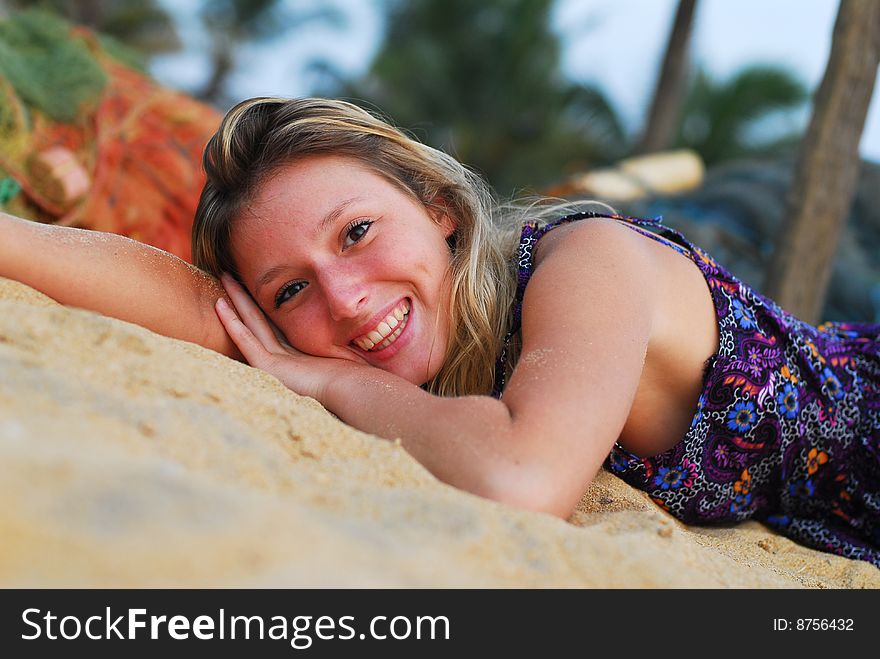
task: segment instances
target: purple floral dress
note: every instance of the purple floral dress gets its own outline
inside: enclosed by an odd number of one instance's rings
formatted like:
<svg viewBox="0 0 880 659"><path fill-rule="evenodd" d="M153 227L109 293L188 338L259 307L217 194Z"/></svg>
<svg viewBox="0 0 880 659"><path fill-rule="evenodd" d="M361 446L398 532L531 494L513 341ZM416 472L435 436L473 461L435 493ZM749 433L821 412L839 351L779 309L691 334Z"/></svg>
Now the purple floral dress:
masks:
<svg viewBox="0 0 880 659"><path fill-rule="evenodd" d="M519 329L524 291L532 272L534 246L546 232L563 223L594 217L611 217L656 240L658 232L700 268L711 292L719 325L719 351L709 360L690 429L674 447L654 457L639 458L616 444L606 461L606 467L631 485L647 492L658 505L688 524L730 523L754 518L805 546L880 565L880 325L829 322L817 328L802 322L737 279L679 233L654 220L580 212L539 228L531 223L524 225L518 256L519 280L513 323L496 370L495 396L500 398L504 385L503 366L508 339Z"/></svg>

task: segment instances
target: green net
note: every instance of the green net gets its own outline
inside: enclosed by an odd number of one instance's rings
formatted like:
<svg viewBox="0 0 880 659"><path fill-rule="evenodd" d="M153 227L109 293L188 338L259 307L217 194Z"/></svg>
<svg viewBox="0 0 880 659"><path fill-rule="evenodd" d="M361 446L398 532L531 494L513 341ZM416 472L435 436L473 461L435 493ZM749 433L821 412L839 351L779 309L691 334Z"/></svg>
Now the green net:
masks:
<svg viewBox="0 0 880 659"><path fill-rule="evenodd" d="M83 41L69 39L70 25L53 15L38 11L28 11L14 15L6 21L0 22L0 74L10 83L21 100L28 105L38 109L56 121L71 122L82 112L94 108L107 82L107 77ZM9 108L0 108L0 117L9 112Z"/></svg>
<svg viewBox="0 0 880 659"><path fill-rule="evenodd" d="M180 93L162 87L141 72L123 47L45 12L27 11L0 21L0 209L30 219L114 232L130 236L189 259L191 223L204 179L200 161L204 145L220 123L217 111Z"/></svg>

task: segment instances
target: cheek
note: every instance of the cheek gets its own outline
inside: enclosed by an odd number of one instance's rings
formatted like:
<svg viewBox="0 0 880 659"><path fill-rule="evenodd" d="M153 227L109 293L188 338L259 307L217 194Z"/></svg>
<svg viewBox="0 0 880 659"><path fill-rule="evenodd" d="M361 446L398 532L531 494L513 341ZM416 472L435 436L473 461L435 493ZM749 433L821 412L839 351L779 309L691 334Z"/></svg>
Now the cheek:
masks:
<svg viewBox="0 0 880 659"><path fill-rule="evenodd" d="M449 292L448 290L451 284L451 269L452 255L448 252L440 252L433 250L425 255L425 266L426 276L432 283L435 299L439 303L444 302Z"/></svg>
<svg viewBox="0 0 880 659"><path fill-rule="evenodd" d="M330 351L330 336L326 327L317 316L306 309L283 314L277 314L273 321L282 332L291 346L300 351L315 356L333 356Z"/></svg>

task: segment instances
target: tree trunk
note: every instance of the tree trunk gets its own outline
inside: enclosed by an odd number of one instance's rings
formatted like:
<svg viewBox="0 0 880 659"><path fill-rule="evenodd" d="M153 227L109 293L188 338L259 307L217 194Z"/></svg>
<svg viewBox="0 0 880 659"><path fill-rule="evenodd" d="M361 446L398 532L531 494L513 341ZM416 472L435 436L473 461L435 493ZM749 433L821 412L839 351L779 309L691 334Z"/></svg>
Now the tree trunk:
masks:
<svg viewBox="0 0 880 659"><path fill-rule="evenodd" d="M880 61L880 3L875 0L841 0L834 28L831 51L823 79L814 99L813 112L800 152L793 181L787 195L785 219L776 240L776 250L768 271L766 285L767 293L784 308L803 320L814 324L818 321L825 298L837 245L852 203L860 165L858 148Z"/></svg>
<svg viewBox="0 0 880 659"><path fill-rule="evenodd" d="M210 77L203 89L195 94L198 99L218 107L222 104L224 91L227 79L234 67L233 46L228 39L221 35L218 35L212 52Z"/></svg>
<svg viewBox="0 0 880 659"><path fill-rule="evenodd" d="M678 6L651 106L648 120L641 139L635 150L636 153L645 153L667 149L673 144L681 110L689 68L688 53L696 4L696 0L679 0Z"/></svg>

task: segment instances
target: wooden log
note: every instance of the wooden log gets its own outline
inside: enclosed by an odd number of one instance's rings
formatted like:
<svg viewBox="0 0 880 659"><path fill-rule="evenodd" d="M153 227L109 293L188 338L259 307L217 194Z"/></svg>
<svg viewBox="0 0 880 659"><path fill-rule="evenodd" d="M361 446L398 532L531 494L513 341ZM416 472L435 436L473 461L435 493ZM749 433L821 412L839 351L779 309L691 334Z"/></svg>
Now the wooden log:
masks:
<svg viewBox="0 0 880 659"><path fill-rule="evenodd" d="M71 151L63 147L56 146L40 151L31 158L29 168L34 187L53 203L64 209L68 208L84 196L89 189L91 184L88 174Z"/></svg>
<svg viewBox="0 0 880 659"><path fill-rule="evenodd" d="M689 150L672 151L632 157L621 161L614 167L598 169L574 175L558 185L545 190L545 194L558 197L585 196L613 202L634 200L657 194L676 194L696 187L702 183L705 170L704 164L696 152Z"/></svg>

